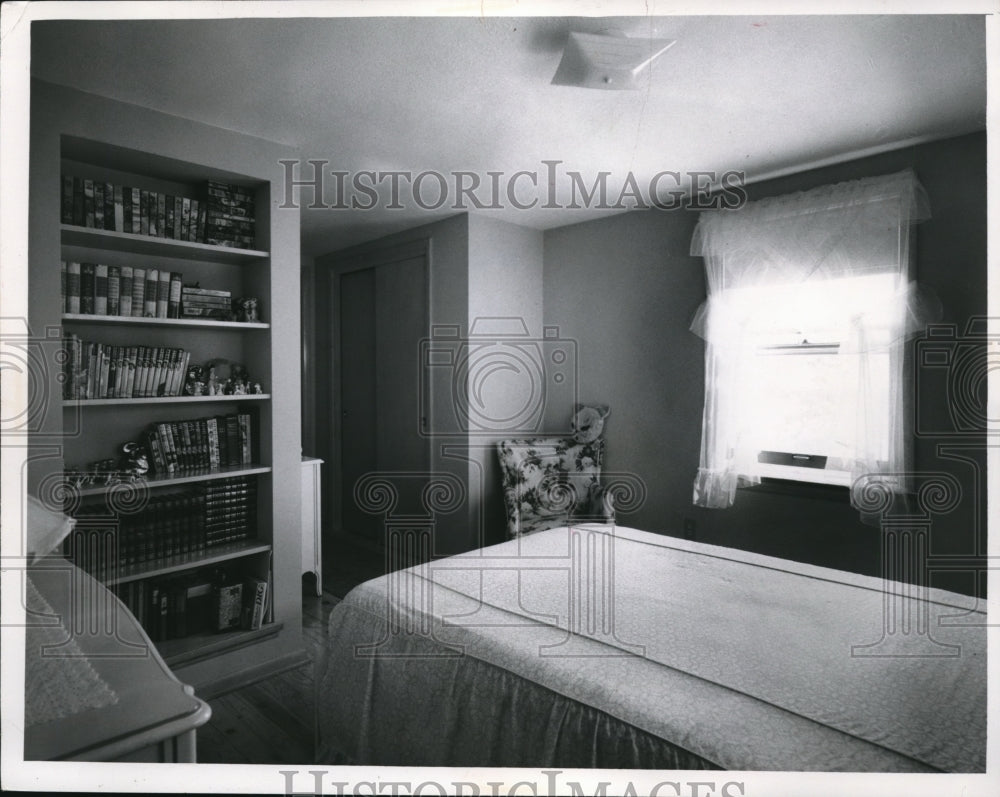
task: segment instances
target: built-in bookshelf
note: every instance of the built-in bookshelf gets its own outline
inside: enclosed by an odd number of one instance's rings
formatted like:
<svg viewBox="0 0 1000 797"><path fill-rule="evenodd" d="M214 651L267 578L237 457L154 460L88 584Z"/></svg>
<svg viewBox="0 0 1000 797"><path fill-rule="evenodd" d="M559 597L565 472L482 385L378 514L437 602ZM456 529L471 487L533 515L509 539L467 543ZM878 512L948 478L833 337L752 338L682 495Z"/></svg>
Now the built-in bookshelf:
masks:
<svg viewBox="0 0 1000 797"><path fill-rule="evenodd" d="M274 605L274 475L271 460L274 445L271 324L270 190L269 181L63 135L61 142L60 263L62 292L64 457L67 510L77 517L77 527L67 540L64 553L111 588L135 615L169 664L180 666L237 653L242 648L276 636L285 623ZM239 296L252 298L253 317L240 317ZM231 605L242 589L241 608ZM124 301L126 289L137 305Z"/></svg>

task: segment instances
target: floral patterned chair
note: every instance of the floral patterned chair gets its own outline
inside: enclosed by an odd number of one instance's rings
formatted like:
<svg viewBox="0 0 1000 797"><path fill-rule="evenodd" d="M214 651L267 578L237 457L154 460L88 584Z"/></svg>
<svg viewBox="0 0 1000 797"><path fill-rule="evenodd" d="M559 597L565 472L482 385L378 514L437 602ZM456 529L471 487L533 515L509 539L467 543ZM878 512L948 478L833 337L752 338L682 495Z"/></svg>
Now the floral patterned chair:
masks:
<svg viewBox="0 0 1000 797"><path fill-rule="evenodd" d="M580 442L571 438L535 438L498 441L497 449L502 472L509 536L514 537L540 530L584 522L613 523L614 515L610 498L601 488L600 480L604 451L604 439Z"/></svg>

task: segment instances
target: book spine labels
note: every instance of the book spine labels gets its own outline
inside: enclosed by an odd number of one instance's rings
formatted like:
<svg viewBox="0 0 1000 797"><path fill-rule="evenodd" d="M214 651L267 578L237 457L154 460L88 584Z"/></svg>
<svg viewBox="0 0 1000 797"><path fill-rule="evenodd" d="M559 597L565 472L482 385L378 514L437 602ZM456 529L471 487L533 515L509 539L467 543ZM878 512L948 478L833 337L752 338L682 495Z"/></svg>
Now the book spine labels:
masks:
<svg viewBox="0 0 1000 797"><path fill-rule="evenodd" d="M178 196L173 198L174 203L173 214L173 223L172 238L179 240L183 234L183 198Z"/></svg>
<svg viewBox="0 0 1000 797"><path fill-rule="evenodd" d="M174 219L175 197L171 195L165 195L165 210L163 232L163 237L171 239L174 237Z"/></svg>
<svg viewBox="0 0 1000 797"><path fill-rule="evenodd" d="M133 268L129 266L123 266L120 270L120 285L119 316L128 317L132 315L132 301L134 288L133 283Z"/></svg>
<svg viewBox="0 0 1000 797"><path fill-rule="evenodd" d="M193 199L191 201L191 214L190 219L188 240L191 241L196 242L200 240L198 236L198 216L199 218L201 204L199 200Z"/></svg>
<svg viewBox="0 0 1000 797"><path fill-rule="evenodd" d="M146 385L148 377L148 357L149 349L145 346L139 346L137 350L136 369L135 381L133 393L133 397L146 397Z"/></svg>
<svg viewBox="0 0 1000 797"><path fill-rule="evenodd" d="M156 318L168 318L171 272L164 270L159 270L156 298Z"/></svg>
<svg viewBox="0 0 1000 797"><path fill-rule="evenodd" d="M161 395L159 389L161 382L163 366L163 347L155 347L151 360L151 377L148 392L149 397L157 397Z"/></svg>
<svg viewBox="0 0 1000 797"><path fill-rule="evenodd" d="M132 188L129 186L122 186L122 215L123 223L120 231L127 233L132 233Z"/></svg>
<svg viewBox="0 0 1000 797"><path fill-rule="evenodd" d="M118 316L120 312L121 268L117 266L108 266L108 285L107 314L113 316Z"/></svg>
<svg viewBox="0 0 1000 797"><path fill-rule="evenodd" d="M142 190L136 187L131 187L132 200L131 215L132 220L131 231L134 234L141 234L142 230Z"/></svg>
<svg viewBox="0 0 1000 797"><path fill-rule="evenodd" d="M108 266L104 264L95 264L94 315L108 315Z"/></svg>
<svg viewBox="0 0 1000 797"><path fill-rule="evenodd" d="M144 303L146 272L144 268L133 268L132 296L131 317L142 317L144 313Z"/></svg>
<svg viewBox="0 0 1000 797"><path fill-rule="evenodd" d="M108 387L109 373L111 361L111 352L109 346L101 344L100 371L99 381L96 398L106 398L108 395Z"/></svg>
<svg viewBox="0 0 1000 797"><path fill-rule="evenodd" d="M80 304L80 312L83 314L94 314L95 269L95 265L91 263L81 263Z"/></svg>
<svg viewBox="0 0 1000 797"><path fill-rule="evenodd" d="M140 228L139 233L143 235L150 235L150 191L140 189L140 201L139 205L140 211Z"/></svg>
<svg viewBox="0 0 1000 797"><path fill-rule="evenodd" d="M180 314L182 287L182 274L179 272L171 272L169 275L168 317L171 318L180 318Z"/></svg>
<svg viewBox="0 0 1000 797"><path fill-rule="evenodd" d="M165 236L165 204L166 196L161 193L155 193L156 211L156 234L161 237Z"/></svg>
<svg viewBox="0 0 1000 797"><path fill-rule="evenodd" d="M104 185L103 198L104 196L104 223L103 227L105 230L114 231L121 228L116 228L115 211L115 186L107 181Z"/></svg>
<svg viewBox="0 0 1000 797"><path fill-rule="evenodd" d="M94 195L94 181L89 179L83 179L84 195L84 208L85 226L89 228L93 228L95 224Z"/></svg>
<svg viewBox="0 0 1000 797"><path fill-rule="evenodd" d="M114 225L113 230L120 232L125 231L124 206L124 187L120 185L113 185L113 192L114 212L113 210Z"/></svg>
<svg viewBox="0 0 1000 797"><path fill-rule="evenodd" d="M105 206L104 199L104 183L95 181L93 190L94 196L94 222L91 226L98 229L104 229L104 210Z"/></svg>
<svg viewBox="0 0 1000 797"><path fill-rule="evenodd" d="M156 269L146 269L146 275L145 286L144 307L143 316L149 318L155 318L157 309L157 295L159 279L159 271Z"/></svg>
<svg viewBox="0 0 1000 797"><path fill-rule="evenodd" d="M68 312L68 301L67 297L68 293L68 266L67 261L61 259L60 266L60 305L63 313Z"/></svg>
<svg viewBox="0 0 1000 797"><path fill-rule="evenodd" d="M67 265L66 301L65 312L69 313L78 314L81 312L81 266L79 262L69 261Z"/></svg>

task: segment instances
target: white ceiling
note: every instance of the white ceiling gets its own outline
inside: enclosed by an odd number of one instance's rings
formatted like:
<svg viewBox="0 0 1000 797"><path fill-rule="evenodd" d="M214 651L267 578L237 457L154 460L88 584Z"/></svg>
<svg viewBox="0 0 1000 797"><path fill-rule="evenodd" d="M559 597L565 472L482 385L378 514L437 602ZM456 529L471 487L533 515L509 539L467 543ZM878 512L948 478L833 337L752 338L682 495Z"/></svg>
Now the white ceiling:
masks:
<svg viewBox="0 0 1000 797"><path fill-rule="evenodd" d="M303 157L324 159L340 170L474 171L488 181L487 171L537 173L544 183L544 160L561 160L560 170L578 170L591 182L599 171L611 172L612 198L630 171L642 187L658 171L743 169L750 179L900 142L935 138L985 128L986 58L982 16L861 16L538 18L431 18L175 20L47 22L33 26L32 73L43 79L299 147ZM550 85L569 31L598 32L604 29L677 40L653 65L642 91L605 91ZM408 210L303 211L303 253L319 255L455 212L446 208L434 213L411 206ZM481 213L541 229L582 221L607 210L519 210L509 207ZM426 196L432 201L437 191L429 183Z"/></svg>

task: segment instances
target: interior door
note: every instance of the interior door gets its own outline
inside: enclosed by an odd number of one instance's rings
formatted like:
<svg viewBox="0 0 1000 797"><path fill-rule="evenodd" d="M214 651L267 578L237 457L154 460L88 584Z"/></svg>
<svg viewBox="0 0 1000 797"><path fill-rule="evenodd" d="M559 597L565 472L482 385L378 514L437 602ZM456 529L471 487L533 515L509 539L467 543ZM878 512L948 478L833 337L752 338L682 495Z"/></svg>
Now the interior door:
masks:
<svg viewBox="0 0 1000 797"><path fill-rule="evenodd" d="M371 473L383 473L399 492L398 513L414 512L429 465L428 442L419 429L420 413L419 344L428 331L428 316L426 256L422 254L356 263L357 267L339 274L340 358L340 499L342 532L382 548L385 540L385 514L374 514L356 494L358 480Z"/></svg>

